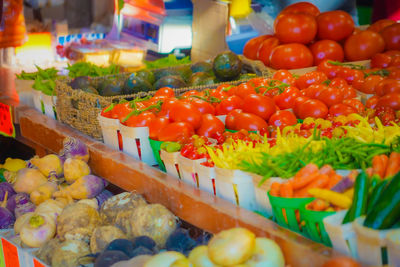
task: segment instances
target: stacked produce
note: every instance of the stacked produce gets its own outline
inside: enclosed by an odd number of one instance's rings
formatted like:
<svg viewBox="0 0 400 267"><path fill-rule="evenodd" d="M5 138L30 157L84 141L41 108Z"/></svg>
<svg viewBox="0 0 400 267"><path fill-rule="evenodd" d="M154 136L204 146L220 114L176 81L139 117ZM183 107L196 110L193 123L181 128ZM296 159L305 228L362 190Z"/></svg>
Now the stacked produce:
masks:
<svg viewBox="0 0 400 267"><path fill-rule="evenodd" d="M274 22L274 35L263 35L252 39L247 42L244 48L243 53L247 58L260 60L267 66L277 69L296 69L314 66L327 59L335 61L355 61L371 59L376 53L380 53L386 50L398 50L400 46L399 38L400 34L400 24L391 20L385 19L377 21L364 30L357 29L351 16L346 12L339 10L329 11L321 13L316 6L308 2L300 2L291 5L282 10Z"/></svg>

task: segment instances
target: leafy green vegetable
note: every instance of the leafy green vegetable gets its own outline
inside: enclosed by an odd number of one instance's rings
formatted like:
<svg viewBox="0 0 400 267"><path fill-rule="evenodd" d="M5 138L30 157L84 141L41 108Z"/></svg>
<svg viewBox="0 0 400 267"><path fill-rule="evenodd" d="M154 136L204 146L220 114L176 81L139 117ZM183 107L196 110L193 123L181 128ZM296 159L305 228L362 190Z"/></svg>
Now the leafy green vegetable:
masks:
<svg viewBox="0 0 400 267"><path fill-rule="evenodd" d="M66 68L69 72L69 77L74 78L81 76L97 77L102 76L117 74L119 73L119 68L117 65L113 64L108 67L100 67L88 62L79 62L72 65L68 64L68 67Z"/></svg>
<svg viewBox="0 0 400 267"><path fill-rule="evenodd" d="M24 71L23 71L19 74L16 75L17 79L24 80L35 80L39 78L43 80L52 79L57 77L58 71L57 69L53 67L51 68L43 69L38 66L36 66L36 67L38 71L36 72L28 73Z"/></svg>
<svg viewBox="0 0 400 267"><path fill-rule="evenodd" d="M191 61L189 56L185 57L181 59L177 59L175 55L173 54L169 54L167 57L161 58L157 60L153 61L145 61L146 67L149 69L163 68L173 66L185 64L191 64Z"/></svg>

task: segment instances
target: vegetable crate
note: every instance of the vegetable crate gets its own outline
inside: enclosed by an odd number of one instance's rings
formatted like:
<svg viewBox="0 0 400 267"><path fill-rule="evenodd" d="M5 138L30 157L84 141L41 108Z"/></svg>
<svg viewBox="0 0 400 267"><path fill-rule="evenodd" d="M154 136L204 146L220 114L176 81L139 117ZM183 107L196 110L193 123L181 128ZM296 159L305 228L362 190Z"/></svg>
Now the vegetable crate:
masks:
<svg viewBox="0 0 400 267"><path fill-rule="evenodd" d="M58 99L56 106L56 110L60 121L98 140L102 140L103 138L101 128L97 118L102 109L108 106L113 102L117 102L122 99L133 99L137 97L153 96L156 91L140 92L135 94L127 95L110 96L108 97L86 92L82 90L72 88L69 84L71 81L70 77L62 80L56 80L56 84L55 88ZM247 79L229 82L219 83L208 85L189 87L174 89L176 95L179 95L191 90L201 91L209 88L211 89L216 88L222 84L230 84L235 85L248 80ZM263 75L265 73L264 67L249 60L243 58L243 64L242 69L248 73L254 73L258 75ZM129 76L129 73L114 75L92 78L93 84L99 84L109 79L125 79ZM172 69L179 66L175 66L168 69Z"/></svg>
<svg viewBox="0 0 400 267"><path fill-rule="evenodd" d="M216 175L215 171L215 167L210 167L202 165L200 164L203 162L195 162L195 166L194 168L198 178L199 188L200 189L216 196L219 196L218 193L216 186L216 181L215 179Z"/></svg>
<svg viewBox="0 0 400 267"><path fill-rule="evenodd" d="M252 176L254 188L255 193L256 201L258 205L257 211L266 217L269 218L273 217L273 212L271 204L267 194L270 189L271 184L274 182L283 182L284 180L285 179L272 177L264 181L260 186L260 183L263 179L263 177L255 174L252 174Z"/></svg>
<svg viewBox="0 0 400 267"><path fill-rule="evenodd" d="M197 172L196 173L195 167L196 163L201 163L205 161L207 159L199 159L195 160L189 159L179 154L178 154L177 158L178 164L180 168L181 179L185 182L197 188L199 188L199 180Z"/></svg>
<svg viewBox="0 0 400 267"><path fill-rule="evenodd" d="M45 94L40 91L37 90L33 90L33 104L35 109L49 117L53 119L57 119L57 115L55 107L57 100L57 96L50 96Z"/></svg>
<svg viewBox="0 0 400 267"><path fill-rule="evenodd" d="M314 241L324 244L328 246L332 246L332 244L328 234L327 233L324 226L323 221L324 218L334 214L335 212L318 211L308 210L305 205L300 210L300 217L304 228L304 232L308 237Z"/></svg>
<svg viewBox="0 0 400 267"><path fill-rule="evenodd" d="M119 150L120 149L119 144L119 140L118 136L119 132L119 120L117 119L108 118L104 117L99 114L98 119L101 129L104 143L112 148Z"/></svg>
<svg viewBox="0 0 400 267"><path fill-rule="evenodd" d="M160 156L161 150L161 144L164 142L160 141L153 140L149 138L150 145L152 149L154 157L155 158L160 169L165 172L166 171L165 168L163 161L162 161Z"/></svg>
<svg viewBox="0 0 400 267"><path fill-rule="evenodd" d="M178 156L180 152L166 152L165 150L161 150L160 153L160 157L163 162L167 173L179 179L181 179L181 174L178 161Z"/></svg>

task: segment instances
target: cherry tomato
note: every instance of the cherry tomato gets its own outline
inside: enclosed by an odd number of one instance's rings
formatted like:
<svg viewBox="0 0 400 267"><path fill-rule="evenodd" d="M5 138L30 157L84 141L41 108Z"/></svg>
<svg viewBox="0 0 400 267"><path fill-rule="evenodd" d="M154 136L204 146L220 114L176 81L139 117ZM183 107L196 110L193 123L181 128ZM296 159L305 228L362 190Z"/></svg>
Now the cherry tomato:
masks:
<svg viewBox="0 0 400 267"><path fill-rule="evenodd" d="M390 64L392 60L392 57L386 54L382 53L378 53L373 56L372 55L371 62L371 68L387 68Z"/></svg>
<svg viewBox="0 0 400 267"><path fill-rule="evenodd" d="M303 119L308 118L306 117L320 118L324 118L326 117L328 113L328 109L326 105L321 101L316 99L310 99L299 105L298 109L296 114L298 118Z"/></svg>
<svg viewBox="0 0 400 267"><path fill-rule="evenodd" d="M235 130L236 120L240 113L242 113L244 112L240 109L237 109L233 110L227 114L225 121L226 128L228 129Z"/></svg>
<svg viewBox="0 0 400 267"><path fill-rule="evenodd" d="M134 115L130 117L129 118L129 119L122 123L124 125L130 127L144 127L149 126L150 122L156 118L156 116L154 113L145 111L146 112L143 112L138 115Z"/></svg>
<svg viewBox="0 0 400 267"><path fill-rule="evenodd" d="M325 103L328 107L328 108L343 101L343 93L341 90L341 89L333 87L328 87L324 89L323 89L317 97L317 99Z"/></svg>
<svg viewBox="0 0 400 267"><path fill-rule="evenodd" d="M314 16L318 16L320 13L319 9L316 6L309 2L298 2L285 7L280 13L280 14L289 13L301 13L308 14Z"/></svg>
<svg viewBox="0 0 400 267"><path fill-rule="evenodd" d="M294 75L287 70L280 69L282 70L277 70L273 75L272 79L278 80L291 85L294 86L296 85L296 79L292 76Z"/></svg>
<svg viewBox="0 0 400 267"><path fill-rule="evenodd" d="M344 39L351 35L354 29L354 22L351 16L346 12L339 10L324 12L317 16L318 31L317 35L319 39L327 39L337 41L343 40Z"/></svg>
<svg viewBox="0 0 400 267"><path fill-rule="evenodd" d="M243 100L239 97L235 95L222 100L216 107L216 115L226 115L233 110L237 109L241 109L243 106Z"/></svg>
<svg viewBox="0 0 400 267"><path fill-rule="evenodd" d="M328 86L324 84L314 84L303 90L302 91L304 95L310 98L318 98L321 92L327 88L328 88Z"/></svg>
<svg viewBox="0 0 400 267"><path fill-rule="evenodd" d="M275 104L281 109L289 109L294 107L295 102L296 98L300 96L301 94L299 90L295 87L291 86L287 88L286 88L283 93L280 94L273 97Z"/></svg>
<svg viewBox="0 0 400 267"><path fill-rule="evenodd" d="M181 100L184 102L188 102L189 103L199 111L200 113L205 114L210 114L214 115L215 113L215 109L213 105L208 102L204 100L192 97L189 98L185 100Z"/></svg>
<svg viewBox="0 0 400 267"><path fill-rule="evenodd" d="M342 67L333 65L331 63L330 64L328 59L327 59L320 62L317 67L317 70L322 72L326 74L329 79L335 78L336 77L338 72Z"/></svg>
<svg viewBox="0 0 400 267"><path fill-rule="evenodd" d="M274 28L275 36L283 43L298 43L307 44L311 42L315 38L317 31L317 23L314 16L302 13L285 13L277 16L274 22Z"/></svg>
<svg viewBox="0 0 400 267"><path fill-rule="evenodd" d="M395 110L396 111L400 109L400 93L389 93L391 94L387 94L379 98L379 99L376 105L377 109L379 107L389 107Z"/></svg>
<svg viewBox="0 0 400 267"><path fill-rule="evenodd" d="M276 111L269 119L269 125L275 126L280 128L281 130L287 126L289 126L297 124L297 120L295 115L291 112L286 110L279 110L281 111Z"/></svg>
<svg viewBox="0 0 400 267"><path fill-rule="evenodd" d="M347 86L341 89L343 93L343 99L351 99L357 97L357 93L355 89L351 86Z"/></svg>
<svg viewBox="0 0 400 267"><path fill-rule="evenodd" d="M275 104L273 99L267 96L260 95L254 94L250 94L243 99L243 111L246 112L254 114L260 117L265 120L268 120L271 115L275 112L276 108Z"/></svg>
<svg viewBox="0 0 400 267"><path fill-rule="evenodd" d="M207 137L214 138L218 136L218 135L222 135L225 129L225 126L223 122L215 116L210 114L203 114L202 117L201 125L199 129L197 129L196 133L201 136L205 136Z"/></svg>
<svg viewBox="0 0 400 267"><path fill-rule="evenodd" d="M371 58L375 54L383 52L385 48L385 42L381 35L375 32L366 30L361 32L357 34L352 35L345 41L344 48L345 56L347 60L351 61L366 60Z"/></svg>
<svg viewBox="0 0 400 267"><path fill-rule="evenodd" d="M383 38L384 42L386 45L386 50L400 50L400 23L396 23L386 27L380 31L380 33Z"/></svg>
<svg viewBox="0 0 400 267"><path fill-rule="evenodd" d="M400 93L400 80L393 79L387 78L389 79L384 79L377 84L375 88L375 94L379 96L382 96L391 93Z"/></svg>
<svg viewBox="0 0 400 267"><path fill-rule="evenodd" d="M322 266L325 267L361 267L361 265L359 264L353 259L349 257L345 257L341 256L343 257L338 257L331 259Z"/></svg>
<svg viewBox="0 0 400 267"><path fill-rule="evenodd" d="M263 62L265 66L269 66L270 62L270 57L272 50L280 44L279 39L275 37L271 37L263 41L259 47L257 54L257 59Z"/></svg>
<svg viewBox="0 0 400 267"><path fill-rule="evenodd" d="M296 98L294 102L293 110L296 115L299 114L299 109L300 105L307 101L307 100L311 99L311 98L304 96L300 96Z"/></svg>
<svg viewBox="0 0 400 267"><path fill-rule="evenodd" d="M236 87L236 91L235 94L241 98L244 99L247 95L256 93L253 86L248 82L246 83L242 83Z"/></svg>
<svg viewBox="0 0 400 267"><path fill-rule="evenodd" d="M388 26L392 25L392 24L396 23L396 22L390 19L381 19L377 21L370 25L367 29L368 30L376 32L380 33L379 32Z"/></svg>
<svg viewBox="0 0 400 267"><path fill-rule="evenodd" d="M161 110L159 114L160 116L163 115L163 116L170 117L169 116L171 109L175 104L179 102L179 100L173 97L165 100L164 101L161 107Z"/></svg>
<svg viewBox="0 0 400 267"><path fill-rule="evenodd" d="M328 78L325 73L318 71L311 71L313 72L309 72L302 75L296 80L296 84L297 88L301 90L304 89L308 88L311 85L316 84L320 84L325 81L329 79Z"/></svg>
<svg viewBox="0 0 400 267"><path fill-rule="evenodd" d="M174 90L169 87L163 87L159 89L158 89L155 94L154 96L159 96L174 97L175 95Z"/></svg>
<svg viewBox="0 0 400 267"><path fill-rule="evenodd" d="M263 35L261 36L260 36L253 38L246 42L243 49L243 55L248 58L252 60L256 60L257 58L257 52L262 42L267 39L271 37L271 35Z"/></svg>
<svg viewBox="0 0 400 267"><path fill-rule="evenodd" d="M160 130L158 136L159 141L181 142L183 142L188 139L194 134L194 130L191 124L190 123L182 122L174 122L167 125Z"/></svg>
<svg viewBox="0 0 400 267"><path fill-rule="evenodd" d="M365 107L361 101L353 98L354 99L347 99L343 100L343 104L345 104L354 108L357 112L357 113L361 114L365 111Z"/></svg>
<svg viewBox="0 0 400 267"><path fill-rule="evenodd" d="M357 110L351 106L344 104L338 104L331 106L329 109L329 115L336 117L342 115L346 116L355 113L357 113Z"/></svg>
<svg viewBox="0 0 400 267"><path fill-rule="evenodd" d="M321 40L314 43L310 46L310 49L313 55L314 59L314 65L318 65L319 63L325 59L342 62L344 58L344 53L343 49L341 45L335 41L331 40Z"/></svg>
<svg viewBox="0 0 400 267"><path fill-rule="evenodd" d="M162 117L158 117L150 121L149 126L148 124L149 130L149 137L154 140L158 140L158 137L160 130L170 123L168 118L164 116L160 116Z"/></svg>
<svg viewBox="0 0 400 267"><path fill-rule="evenodd" d="M330 86L332 87L343 88L347 87L348 85L347 81L345 79L338 77L336 77L332 79L329 85Z"/></svg>
<svg viewBox="0 0 400 267"><path fill-rule="evenodd" d="M366 105L366 108L370 108L374 109L375 108L377 103L379 99L379 96L375 96L377 95L373 96L367 99L366 103L365 107Z"/></svg>
<svg viewBox="0 0 400 267"><path fill-rule="evenodd" d="M277 69L289 69L304 68L312 66L313 62L313 57L311 52L306 46L296 43L288 44L280 45L273 49L270 58L270 64L272 68Z"/></svg>
<svg viewBox="0 0 400 267"><path fill-rule="evenodd" d="M385 79L382 76L378 75L371 75L366 78L365 78L364 82L360 88L358 88L359 91L364 93L367 94L374 94L376 90L376 86L382 81Z"/></svg>
<svg viewBox="0 0 400 267"><path fill-rule="evenodd" d="M258 116L254 114L242 112L238 114L236 119L235 120L234 126L233 130L239 130L243 129L249 131L259 131L267 128L268 126L267 122L265 120Z"/></svg>
<svg viewBox="0 0 400 267"><path fill-rule="evenodd" d="M201 115L202 115L198 109L191 104L189 103L185 103L180 101L180 102L174 104L171 108L170 112L169 117L172 122L185 122L190 123L193 127L195 129L199 128L201 123Z"/></svg>

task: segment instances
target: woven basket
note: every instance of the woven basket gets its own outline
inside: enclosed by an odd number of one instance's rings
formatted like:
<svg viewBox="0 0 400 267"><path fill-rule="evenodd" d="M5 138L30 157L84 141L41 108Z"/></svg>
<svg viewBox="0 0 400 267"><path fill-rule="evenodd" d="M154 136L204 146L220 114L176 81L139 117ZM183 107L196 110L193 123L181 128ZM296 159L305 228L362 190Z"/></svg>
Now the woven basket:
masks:
<svg viewBox="0 0 400 267"><path fill-rule="evenodd" d="M97 117L101 110L109 105L113 102L117 102L121 99L133 99L137 97L153 96L156 91L142 92L129 95L123 95L107 97L85 92L81 90L72 89L69 85L71 79L67 78L62 80L57 80L55 89L57 97L56 110L60 121L94 138L98 140L102 140L102 135L100 126ZM243 66L242 70L246 73L254 73L260 76L262 75L266 76L267 73L265 67L259 62L249 60L242 57ZM188 91L193 90L201 91L208 88L212 89L217 87L222 84L228 84L235 85L246 81L248 80L239 80L237 81L218 83L211 85L206 85L174 89L176 95L180 95ZM98 83L106 79L114 77L126 78L131 74L129 73L92 78L93 83Z"/></svg>

